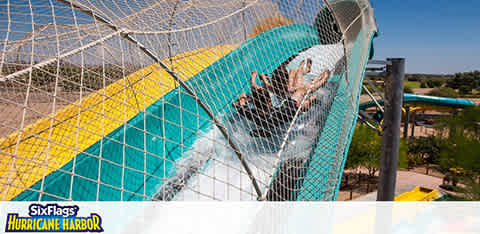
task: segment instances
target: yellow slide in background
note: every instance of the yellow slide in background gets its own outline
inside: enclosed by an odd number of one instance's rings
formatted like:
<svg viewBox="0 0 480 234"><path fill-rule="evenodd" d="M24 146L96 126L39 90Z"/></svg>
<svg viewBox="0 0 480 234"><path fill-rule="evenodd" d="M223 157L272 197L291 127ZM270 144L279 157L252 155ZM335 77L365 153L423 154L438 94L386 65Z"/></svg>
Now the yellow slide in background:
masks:
<svg viewBox="0 0 480 234"><path fill-rule="evenodd" d="M395 197L394 201L433 201L440 197L440 195L438 191L433 189L429 189L424 187L418 186L416 186L414 190L406 192Z"/></svg>

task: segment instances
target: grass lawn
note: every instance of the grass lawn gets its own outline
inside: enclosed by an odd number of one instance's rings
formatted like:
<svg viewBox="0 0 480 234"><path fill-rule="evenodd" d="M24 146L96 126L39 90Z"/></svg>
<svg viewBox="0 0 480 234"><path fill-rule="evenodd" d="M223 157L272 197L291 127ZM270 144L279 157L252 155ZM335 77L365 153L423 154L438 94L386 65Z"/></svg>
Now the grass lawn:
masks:
<svg viewBox="0 0 480 234"><path fill-rule="evenodd" d="M414 81L405 81L404 84L405 87L408 87L412 89L416 88L420 88L420 82Z"/></svg>

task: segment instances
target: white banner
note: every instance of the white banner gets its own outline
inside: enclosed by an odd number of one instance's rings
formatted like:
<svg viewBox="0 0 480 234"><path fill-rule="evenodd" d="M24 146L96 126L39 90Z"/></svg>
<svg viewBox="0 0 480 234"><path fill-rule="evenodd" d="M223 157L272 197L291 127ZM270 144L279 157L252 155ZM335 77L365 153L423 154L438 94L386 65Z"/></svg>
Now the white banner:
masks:
<svg viewBox="0 0 480 234"><path fill-rule="evenodd" d="M172 233L178 234L183 233L253 233L378 233L480 233L480 203L467 202L387 203L365 202L206 202L56 202L50 203L0 202L0 232L33 232L78 232L123 233L153 233L157 234Z"/></svg>

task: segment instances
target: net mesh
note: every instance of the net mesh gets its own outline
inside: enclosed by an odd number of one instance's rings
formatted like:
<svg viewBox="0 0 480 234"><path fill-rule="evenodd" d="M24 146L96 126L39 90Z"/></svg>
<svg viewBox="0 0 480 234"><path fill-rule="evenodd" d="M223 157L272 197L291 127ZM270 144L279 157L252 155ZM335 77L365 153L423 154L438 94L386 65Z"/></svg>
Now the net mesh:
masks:
<svg viewBox="0 0 480 234"><path fill-rule="evenodd" d="M293 0L156 0L115 1L111 0L80 0L34 1L8 0L0 3L0 106L0 200L59 200L100 201L163 200L335 200L358 109L360 89L373 35L376 30L372 9L367 0L333 0L329 1Z"/></svg>

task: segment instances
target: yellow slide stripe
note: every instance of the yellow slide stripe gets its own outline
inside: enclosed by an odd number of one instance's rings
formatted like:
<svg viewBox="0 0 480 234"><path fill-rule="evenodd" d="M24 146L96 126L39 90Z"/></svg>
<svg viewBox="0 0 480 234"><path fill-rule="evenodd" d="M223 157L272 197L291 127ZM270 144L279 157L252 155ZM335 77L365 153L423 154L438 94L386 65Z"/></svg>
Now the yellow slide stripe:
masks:
<svg viewBox="0 0 480 234"><path fill-rule="evenodd" d="M414 190L403 193L395 197L394 201L433 201L438 198L440 197L440 195L437 190L423 188L420 186L416 186Z"/></svg>
<svg viewBox="0 0 480 234"><path fill-rule="evenodd" d="M173 78L157 64L153 64L137 71L98 91L87 96L55 112L54 116L43 118L19 131L12 133L8 137L0 139L0 199L9 200L13 198L52 172L68 163L74 156L83 151L116 129L150 105L172 90L175 86ZM214 47L195 50L178 55L170 59L165 59L164 62L168 64L172 59L174 68L182 80L189 79L237 47L236 45L223 45Z"/></svg>

